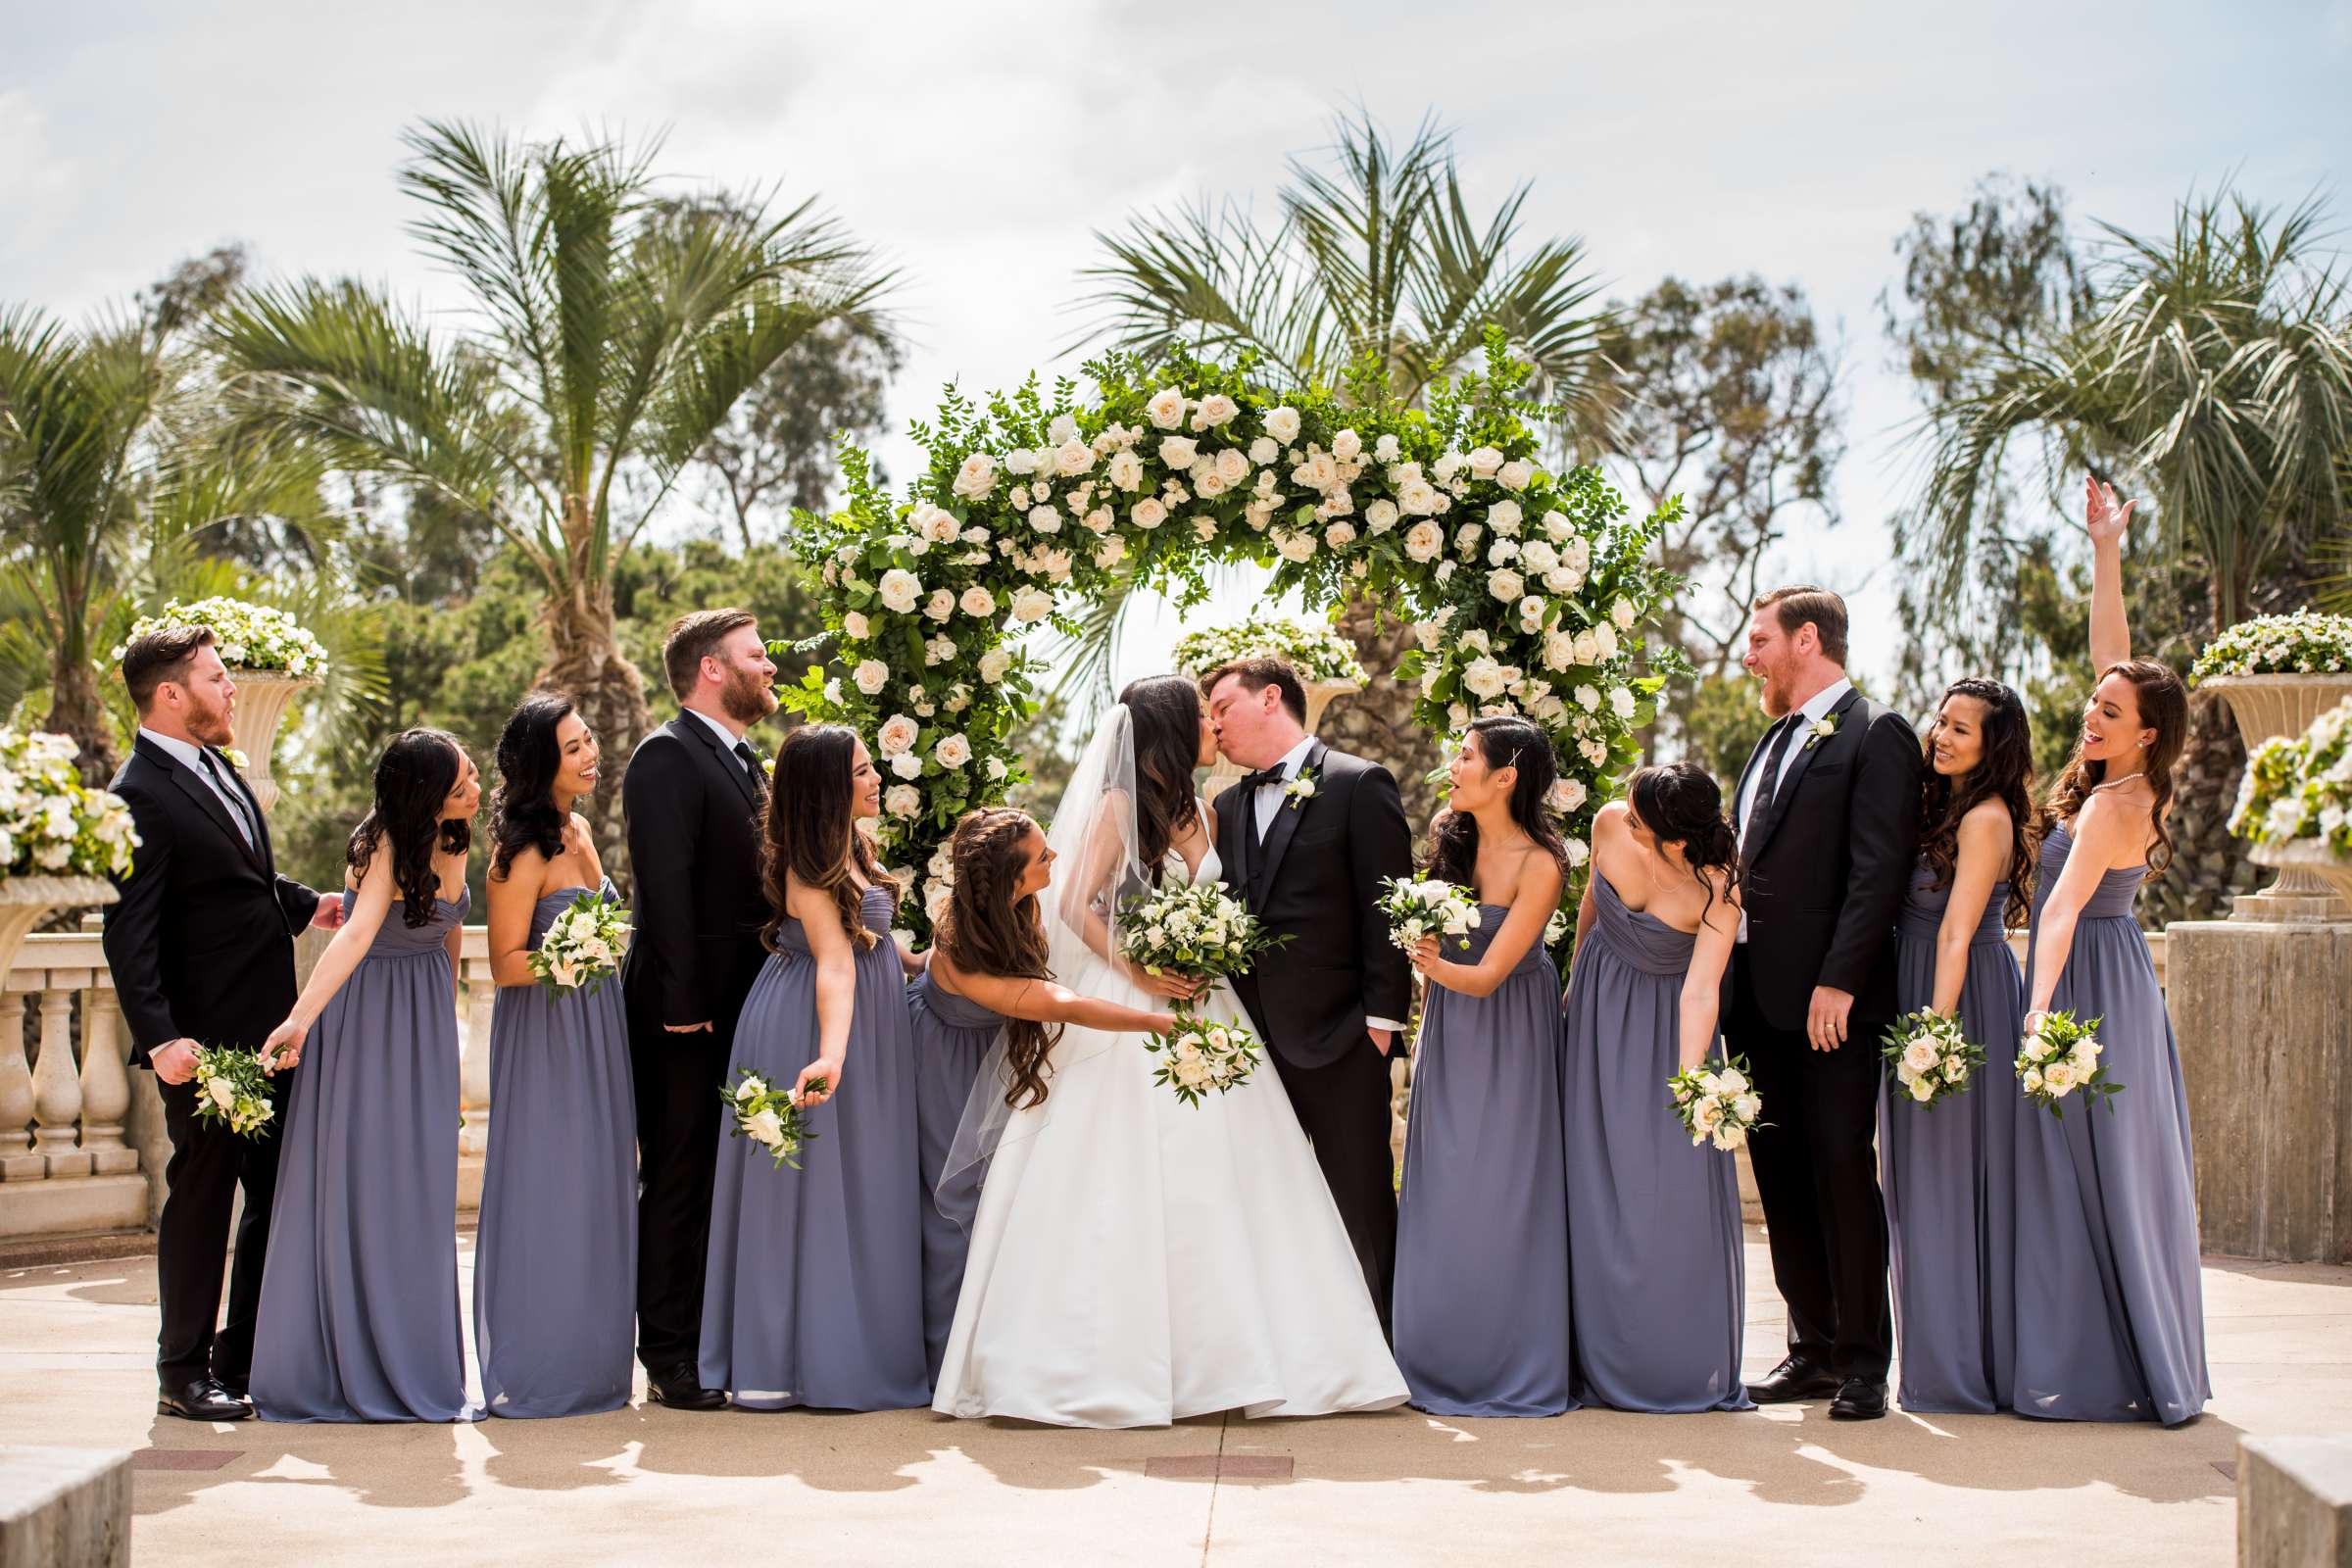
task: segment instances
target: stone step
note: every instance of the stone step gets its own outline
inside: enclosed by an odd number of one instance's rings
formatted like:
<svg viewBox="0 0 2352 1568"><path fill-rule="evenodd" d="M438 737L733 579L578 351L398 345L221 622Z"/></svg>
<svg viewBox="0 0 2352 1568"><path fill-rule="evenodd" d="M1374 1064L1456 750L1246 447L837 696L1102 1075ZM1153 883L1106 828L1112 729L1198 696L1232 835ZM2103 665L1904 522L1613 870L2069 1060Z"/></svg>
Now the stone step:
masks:
<svg viewBox="0 0 2352 1568"><path fill-rule="evenodd" d="M122 1568L129 1563L132 1486L128 1450L32 1446L0 1446L0 1568Z"/></svg>

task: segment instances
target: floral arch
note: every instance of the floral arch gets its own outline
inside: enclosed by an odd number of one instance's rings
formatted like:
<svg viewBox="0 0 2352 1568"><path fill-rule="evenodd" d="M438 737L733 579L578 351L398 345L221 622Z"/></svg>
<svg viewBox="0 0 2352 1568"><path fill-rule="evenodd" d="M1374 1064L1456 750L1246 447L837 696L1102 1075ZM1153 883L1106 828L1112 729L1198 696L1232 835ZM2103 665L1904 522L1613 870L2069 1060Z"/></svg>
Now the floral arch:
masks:
<svg viewBox="0 0 2352 1568"><path fill-rule="evenodd" d="M1580 864L1592 811L1638 754L1636 732L1651 718L1665 670L1641 634L1680 580L1655 565L1653 544L1672 512L1638 520L1594 467L1554 474L1541 466L1535 420L1548 411L1511 396L1525 375L1491 339L1485 372L1433 389L1422 408L1396 404L1376 369L1341 388L1281 389L1254 380L1250 364L1105 362L1088 367L1098 393L1086 403L1067 379L976 404L951 389L934 422L913 427L931 462L901 504L875 488L864 453L844 448L848 506L810 524L824 618L847 677L811 665L786 702L810 718L850 724L870 739L886 779L881 836L886 863L911 893L906 922L924 932L946 892L943 843L964 811L1001 801L1026 770L1009 737L1036 703L1036 665L1021 641L1040 622L1074 631L1063 608L1130 573L1194 605L1205 598L1204 564L1249 560L1274 567L1273 593L1297 589L1317 610L1361 592L1415 625L1419 645L1392 674L1420 682L1416 717L1447 733L1488 712L1524 713L1550 734L1563 778L1553 802Z"/></svg>

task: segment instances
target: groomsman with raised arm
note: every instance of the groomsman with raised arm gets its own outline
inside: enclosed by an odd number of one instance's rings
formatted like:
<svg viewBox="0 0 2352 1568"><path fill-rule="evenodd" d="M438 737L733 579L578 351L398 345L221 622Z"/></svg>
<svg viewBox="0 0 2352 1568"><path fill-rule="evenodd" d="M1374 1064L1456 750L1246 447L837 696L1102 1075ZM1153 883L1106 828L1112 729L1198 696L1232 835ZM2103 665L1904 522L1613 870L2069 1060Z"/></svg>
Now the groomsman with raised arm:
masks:
<svg viewBox="0 0 2352 1568"><path fill-rule="evenodd" d="M737 1015L764 959L761 931L769 914L761 887L760 822L768 790L763 765L745 734L776 710L772 664L748 612L730 609L691 612L672 624L663 647L664 673L684 711L640 743L622 779L622 801L633 882L631 944L622 970L639 1143L638 1350L653 1400L688 1410L724 1408L727 1395L701 1387L698 1375L703 1293L719 1125L719 1096L729 1069Z"/></svg>
<svg viewBox="0 0 2352 1568"><path fill-rule="evenodd" d="M159 1412L193 1420L237 1420L253 1414L247 1389L279 1153L278 1123L250 1138L198 1115L194 1071L198 1047L257 1049L291 1008L297 993L292 938L307 927L339 926L344 905L276 873L266 816L221 749L233 742L235 689L208 628L175 624L139 636L124 650L120 668L140 722L132 753L109 787L126 803L141 841L128 877L115 879L121 897L104 918L102 943L130 1038L129 1061L155 1072L172 1149L158 1230ZM220 1315L232 1207L240 1186L244 1194L224 1322ZM279 1073L275 1102L290 1103L290 1073Z"/></svg>
<svg viewBox="0 0 2352 1568"><path fill-rule="evenodd" d="M1893 927L1916 855L1923 752L1905 718L1857 693L1845 675L1847 610L1838 594L1808 586L1778 589L1755 601L1743 663L1762 682L1762 708L1774 720L1743 770L1735 805L1742 862L1743 921L1735 950L1733 1005L1724 1031L1731 1051L1746 1054L1766 1120L1748 1141L1777 1283L1788 1306L1789 1354L1748 1394L1760 1404L1831 1397L1834 1420L1883 1417L1892 1347L1886 1224L1874 1154L1881 1035L1896 1016Z"/></svg>

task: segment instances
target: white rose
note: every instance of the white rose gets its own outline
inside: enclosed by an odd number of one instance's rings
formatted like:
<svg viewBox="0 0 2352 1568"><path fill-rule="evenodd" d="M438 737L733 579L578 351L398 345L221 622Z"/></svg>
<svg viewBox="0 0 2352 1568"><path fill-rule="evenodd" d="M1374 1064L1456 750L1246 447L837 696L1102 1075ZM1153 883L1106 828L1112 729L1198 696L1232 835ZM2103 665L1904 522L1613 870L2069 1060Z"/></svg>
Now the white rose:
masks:
<svg viewBox="0 0 2352 1568"><path fill-rule="evenodd" d="M1582 867L1590 858L1590 847L1580 838L1567 838L1564 843L1571 868Z"/></svg>
<svg viewBox="0 0 2352 1568"><path fill-rule="evenodd" d="M1438 510L1438 492L1428 481L1417 477L1408 480L1398 487L1396 499L1400 510L1409 514L1426 515Z"/></svg>
<svg viewBox="0 0 2352 1568"><path fill-rule="evenodd" d="M1354 541L1357 535L1354 526L1345 521L1339 521L1331 524L1325 531L1324 537L1328 547L1336 551L1342 549Z"/></svg>
<svg viewBox="0 0 2352 1568"><path fill-rule="evenodd" d="M1240 414L1239 406L1229 395L1214 393L1200 402L1195 415L1195 428L1213 428L1229 422Z"/></svg>
<svg viewBox="0 0 2352 1568"><path fill-rule="evenodd" d="M1515 460L1502 464L1495 475L1497 481L1507 488L1515 491L1524 489L1533 477L1533 466L1524 461Z"/></svg>
<svg viewBox="0 0 2352 1568"><path fill-rule="evenodd" d="M1539 595L1529 595L1521 600L1518 607L1522 629L1531 633L1541 630L1547 608L1546 601Z"/></svg>
<svg viewBox="0 0 2352 1568"><path fill-rule="evenodd" d="M1481 698L1493 698L1501 694L1509 684L1498 662L1490 656L1480 655L1464 666L1461 677L1464 688Z"/></svg>
<svg viewBox="0 0 2352 1568"><path fill-rule="evenodd" d="M1036 622L1049 616L1053 610L1053 599L1051 595L1033 586L1024 586L1014 593L1011 603L1011 611L1015 619L1024 624Z"/></svg>
<svg viewBox="0 0 2352 1568"><path fill-rule="evenodd" d="M887 683L889 672L887 665L876 660L867 660L859 662L854 672L854 679L860 692L870 696L879 694Z"/></svg>
<svg viewBox="0 0 2352 1568"><path fill-rule="evenodd" d="M1132 492L1138 489L1146 473L1142 460L1131 450L1121 449L1110 458L1106 470L1109 481L1120 490Z"/></svg>
<svg viewBox="0 0 2352 1568"><path fill-rule="evenodd" d="M232 1086L223 1079L216 1078L209 1081L207 1085L207 1093L220 1109L226 1111L233 1109L235 1097Z"/></svg>
<svg viewBox="0 0 2352 1568"><path fill-rule="evenodd" d="M1055 444L1066 444L1080 439L1079 427L1073 416L1066 413L1055 416L1049 424L1049 439Z"/></svg>
<svg viewBox="0 0 2352 1568"><path fill-rule="evenodd" d="M986 619L993 617L998 610L992 594L983 586L975 584L964 591L959 600L959 607L967 616Z"/></svg>
<svg viewBox="0 0 2352 1568"><path fill-rule="evenodd" d="M866 616L857 612L849 612L844 616L844 631L850 638L860 641L868 639L870 635L870 624Z"/></svg>
<svg viewBox="0 0 2352 1568"><path fill-rule="evenodd" d="M902 568L892 568L882 574L878 587L878 591L884 605L894 612L905 613L912 612L922 591L921 583L912 573Z"/></svg>
<svg viewBox="0 0 2352 1568"><path fill-rule="evenodd" d="M1092 467L1095 458L1092 448L1083 442L1072 440L1057 448L1054 455L1056 470L1062 475L1073 476L1084 472Z"/></svg>
<svg viewBox="0 0 2352 1568"><path fill-rule="evenodd" d="M1610 609L1610 618L1619 629L1630 630L1638 619L1636 608L1628 598L1620 595L1613 603Z"/></svg>
<svg viewBox="0 0 2352 1568"><path fill-rule="evenodd" d="M763 1108L744 1121L745 1133L764 1147L772 1150L782 1144L784 1135L779 1114L772 1108Z"/></svg>
<svg viewBox="0 0 2352 1568"><path fill-rule="evenodd" d="M1555 781L1547 797L1548 802L1554 810L1564 814L1573 812L1581 808L1587 798L1586 786L1578 779L1564 778Z"/></svg>
<svg viewBox="0 0 2352 1568"><path fill-rule="evenodd" d="M1182 392L1175 388L1167 388L1155 393L1147 406L1148 416L1155 426L1164 430L1178 429L1183 425L1187 408L1187 401Z"/></svg>
<svg viewBox="0 0 2352 1568"><path fill-rule="evenodd" d="M1396 504L1387 498L1373 500L1366 508L1364 514L1370 531L1375 534L1385 533L1398 521L1399 512Z"/></svg>
<svg viewBox="0 0 2352 1568"><path fill-rule="evenodd" d="M1166 521L1168 514L1167 509L1158 499L1147 496L1135 504L1130 513L1130 518L1137 527L1147 530L1156 529Z"/></svg>
<svg viewBox="0 0 2352 1568"><path fill-rule="evenodd" d="M1001 681L1011 665L1011 655L1003 649L992 649L981 656L978 667L982 680L992 684Z"/></svg>
<svg viewBox="0 0 2352 1568"><path fill-rule="evenodd" d="M1268 412L1262 419L1265 433L1279 443L1289 443L1298 436L1301 426L1301 420L1298 410L1282 405Z"/></svg>
<svg viewBox="0 0 2352 1568"><path fill-rule="evenodd" d="M1425 563L1435 559L1444 548L1444 537L1439 525L1432 521L1424 520L1414 524L1405 534L1404 545L1407 556L1414 561Z"/></svg>
<svg viewBox="0 0 2352 1568"><path fill-rule="evenodd" d="M1504 462L1503 455L1496 449L1490 446L1480 446L1467 454L1467 462L1474 476L1482 479L1494 477Z"/></svg>
<svg viewBox="0 0 2352 1568"><path fill-rule="evenodd" d="M986 762L985 769L988 778L993 781L1002 781L1008 775L1008 768L1001 759L991 757Z"/></svg>
<svg viewBox="0 0 2352 1568"><path fill-rule="evenodd" d="M1214 459L1216 475L1228 486L1237 484L1249 474L1250 461L1239 449L1227 448L1217 453Z"/></svg>
<svg viewBox="0 0 2352 1568"><path fill-rule="evenodd" d="M1039 466L1038 456L1027 449L1016 448L1006 456L1005 466L1008 470L1017 475L1025 475L1035 472Z"/></svg>
<svg viewBox="0 0 2352 1568"><path fill-rule="evenodd" d="M963 733L957 732L944 738L934 747L933 757L942 766L952 769L960 768L970 760L972 753L969 741Z"/></svg>
<svg viewBox="0 0 2352 1568"><path fill-rule="evenodd" d="M926 616L940 622L945 622L953 615L956 599L951 590L943 587L932 591L925 603L923 612Z"/></svg>
<svg viewBox="0 0 2352 1568"><path fill-rule="evenodd" d="M1305 562L1312 557L1315 547L1314 537L1310 534L1299 533L1278 530L1273 537L1279 554L1288 560L1295 562Z"/></svg>
<svg viewBox="0 0 2352 1568"><path fill-rule="evenodd" d="M1574 639L1574 651L1578 664L1592 665L1599 662L1598 641L1588 628L1577 632Z"/></svg>
<svg viewBox="0 0 2352 1568"><path fill-rule="evenodd" d="M1027 520L1036 531L1047 534L1057 533L1062 525L1060 514L1051 505L1039 505L1028 513Z"/></svg>
<svg viewBox="0 0 2352 1568"><path fill-rule="evenodd" d="M1517 503L1506 500L1495 504L1488 510L1487 516L1488 523L1496 533L1504 535L1517 535L1523 523L1524 514Z"/></svg>
<svg viewBox="0 0 2352 1568"><path fill-rule="evenodd" d="M1126 555L1127 549L1124 539L1117 537L1106 537L1101 541L1093 554L1094 563L1098 567L1108 568L1116 565Z"/></svg>
<svg viewBox="0 0 2352 1568"><path fill-rule="evenodd" d="M996 485L998 476L995 459L987 453L973 453L964 460L953 484L954 494L966 499L979 499L989 495Z"/></svg>
<svg viewBox="0 0 2352 1568"><path fill-rule="evenodd" d="M1248 452L1248 458L1250 463L1262 467L1273 463L1280 454L1280 444L1270 437L1262 435L1252 441Z"/></svg>
<svg viewBox="0 0 2352 1568"><path fill-rule="evenodd" d="M1162 464L1168 467L1180 469L1189 468L1199 455L1196 441L1189 437L1172 436L1163 439L1159 444L1158 455Z"/></svg>
<svg viewBox="0 0 2352 1568"><path fill-rule="evenodd" d="M1351 428L1341 429L1332 439L1331 455L1340 462L1351 462L1361 454L1362 444L1359 434Z"/></svg>
<svg viewBox="0 0 2352 1568"><path fill-rule="evenodd" d="M882 724L877 733L877 743L885 758L907 752L914 744L919 734L919 726L913 718L903 713L893 715Z"/></svg>
<svg viewBox="0 0 2352 1568"><path fill-rule="evenodd" d="M1489 573L1488 584L1490 592L1494 598L1508 603L1518 601L1524 595L1525 581L1517 571L1506 568L1498 568Z"/></svg>
<svg viewBox="0 0 2352 1568"><path fill-rule="evenodd" d="M2044 1067L2041 1074L2044 1087L2054 1097L2063 1097L2077 1085L2078 1072L2071 1060L2062 1059L2051 1063Z"/></svg>
<svg viewBox="0 0 2352 1568"><path fill-rule="evenodd" d="M1618 651L1618 642L1614 627L1608 622L1602 621L1591 628L1598 657L1604 661L1615 659Z"/></svg>
<svg viewBox="0 0 2352 1568"><path fill-rule="evenodd" d="M911 784L902 783L891 786L885 793L883 805L887 814L901 818L912 818L919 812L921 801L920 791Z"/></svg>
<svg viewBox="0 0 2352 1568"><path fill-rule="evenodd" d="M905 751L889 759L890 769L895 776L908 780L919 778L922 767L921 758L912 751ZM928 712L932 706L927 704L917 704L918 710Z"/></svg>
<svg viewBox="0 0 2352 1568"><path fill-rule="evenodd" d="M1636 700L1633 693L1627 688L1620 686L1610 689L1609 700L1613 712L1621 719L1631 719L1636 711Z"/></svg>
<svg viewBox="0 0 2352 1568"><path fill-rule="evenodd" d="M1901 1059L1916 1072L1926 1072L1936 1068L1939 1059L1939 1052L1936 1042L1928 1038L1913 1041L1905 1050Z"/></svg>

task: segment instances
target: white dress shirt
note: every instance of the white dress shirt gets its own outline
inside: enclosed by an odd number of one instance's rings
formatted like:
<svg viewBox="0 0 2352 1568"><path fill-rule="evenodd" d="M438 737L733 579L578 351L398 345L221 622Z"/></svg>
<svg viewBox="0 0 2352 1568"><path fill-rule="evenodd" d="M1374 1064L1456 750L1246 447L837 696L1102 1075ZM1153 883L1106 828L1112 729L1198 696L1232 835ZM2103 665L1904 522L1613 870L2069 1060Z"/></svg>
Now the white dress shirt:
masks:
<svg viewBox="0 0 2352 1568"><path fill-rule="evenodd" d="M710 729L717 738L722 751L732 755L736 746L741 743L743 738L732 732L722 721L699 710L688 708L681 711L699 720Z"/></svg>
<svg viewBox="0 0 2352 1568"><path fill-rule="evenodd" d="M230 797L214 768L222 764L206 756L202 748L193 743L141 726L136 734L163 750L183 767L202 780L208 789L220 801L230 819L251 848L260 849L245 802Z"/></svg>
<svg viewBox="0 0 2352 1568"><path fill-rule="evenodd" d="M1800 731L1825 716L1852 690L1850 679L1840 678L1801 705L1792 721ZM1754 768L1741 788L1737 805L1738 839L1744 855L1750 819L1762 780L1763 767ZM1802 737L1791 735L1783 748L1774 782L1776 796L1782 781L1807 743ZM1749 929L1747 915L1743 911L1736 941L1743 943L1748 940Z"/></svg>
<svg viewBox="0 0 2352 1568"><path fill-rule="evenodd" d="M1262 843L1276 815L1286 804L1285 788L1297 777L1316 739L1310 735L1304 737L1274 765L1280 779L1258 785L1253 792L1252 808L1254 828L1257 841ZM1399 1020L1367 1016L1367 1028L1399 1034L1403 1026Z"/></svg>

